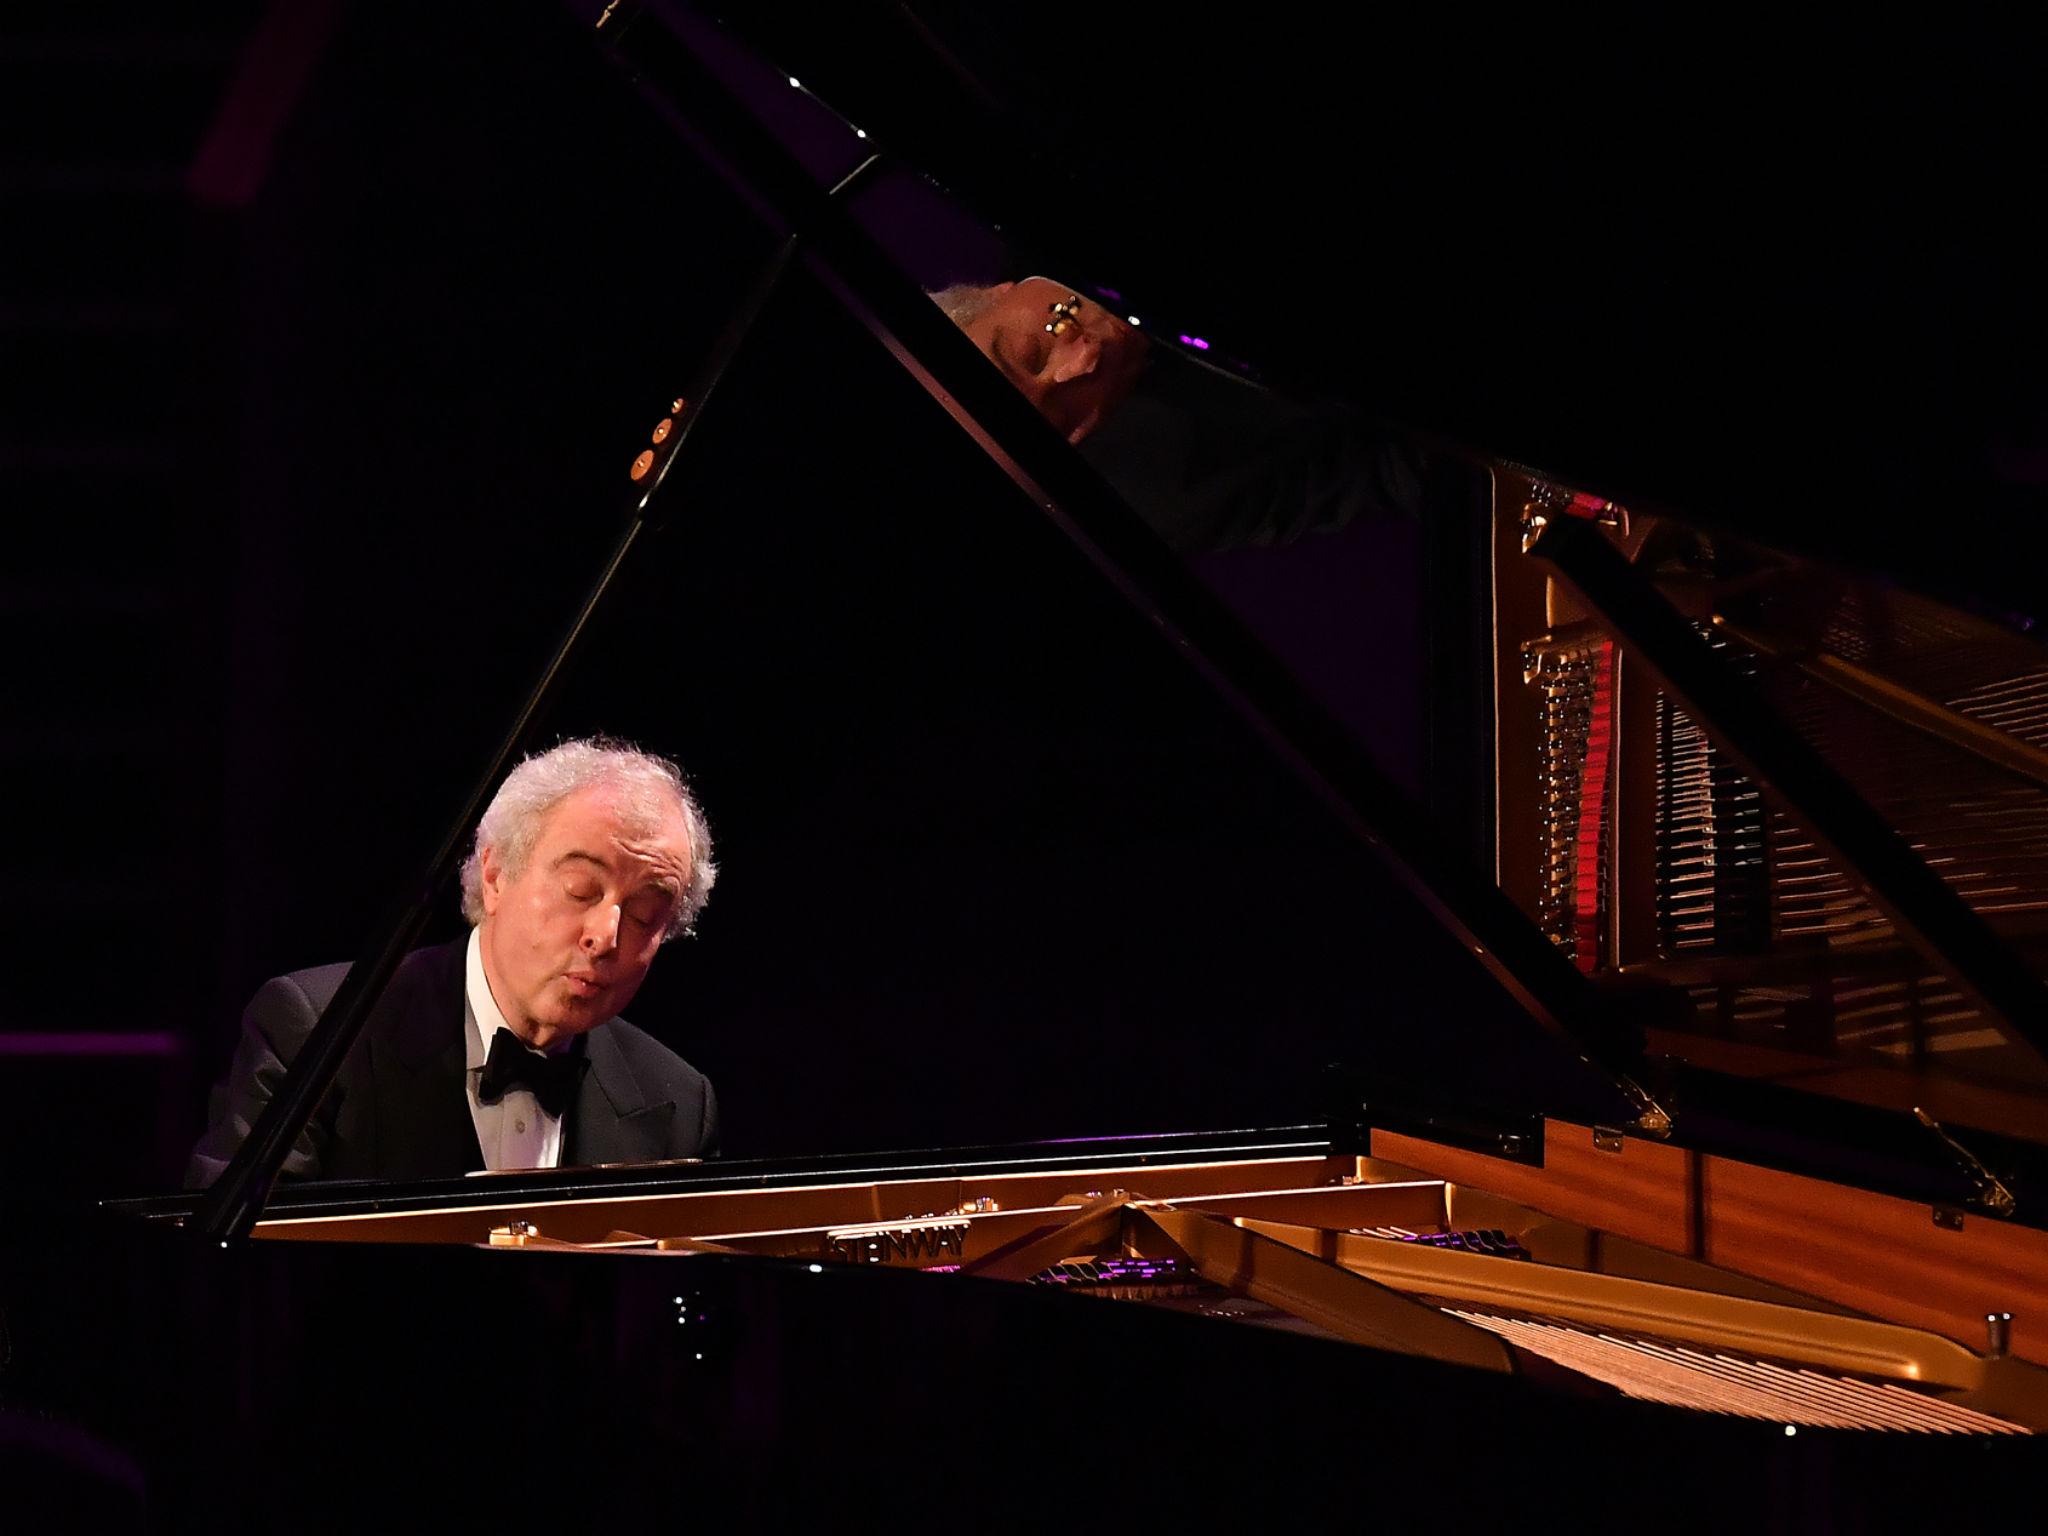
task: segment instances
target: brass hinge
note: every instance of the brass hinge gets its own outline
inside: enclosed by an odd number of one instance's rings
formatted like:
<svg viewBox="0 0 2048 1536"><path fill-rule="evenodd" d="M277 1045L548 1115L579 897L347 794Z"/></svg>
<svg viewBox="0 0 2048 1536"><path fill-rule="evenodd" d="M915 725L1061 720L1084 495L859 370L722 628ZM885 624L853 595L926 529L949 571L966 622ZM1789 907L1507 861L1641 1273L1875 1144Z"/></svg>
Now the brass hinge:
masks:
<svg viewBox="0 0 2048 1536"><path fill-rule="evenodd" d="M1956 1164L1975 1186L1976 1204L1982 1209L1997 1216L2011 1217L2018 1204L2009 1188L1971 1152L1948 1133L1932 1115L1916 1104L1911 1111L1920 1124L1936 1136L1948 1150ZM1953 1222L1944 1221L1942 1209L1937 1207L1935 1213L1936 1224L1955 1229L1961 1226L1960 1212Z"/></svg>

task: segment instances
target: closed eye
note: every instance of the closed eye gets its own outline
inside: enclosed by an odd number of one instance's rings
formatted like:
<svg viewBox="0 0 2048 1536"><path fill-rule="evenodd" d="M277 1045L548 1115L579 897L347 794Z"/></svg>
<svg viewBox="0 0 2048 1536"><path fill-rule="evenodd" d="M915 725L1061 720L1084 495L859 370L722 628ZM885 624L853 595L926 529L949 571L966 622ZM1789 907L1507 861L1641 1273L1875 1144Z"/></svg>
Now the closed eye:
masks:
<svg viewBox="0 0 2048 1536"><path fill-rule="evenodd" d="M671 899L667 892L663 892L650 897L643 897L624 910L628 920L644 928L652 928L666 921Z"/></svg>
<svg viewBox="0 0 2048 1536"><path fill-rule="evenodd" d="M1035 377L1043 371L1050 356L1049 339L1043 332L1026 332L1021 337L1015 332L1007 329L998 333L996 340L996 349L1003 362L1029 376Z"/></svg>

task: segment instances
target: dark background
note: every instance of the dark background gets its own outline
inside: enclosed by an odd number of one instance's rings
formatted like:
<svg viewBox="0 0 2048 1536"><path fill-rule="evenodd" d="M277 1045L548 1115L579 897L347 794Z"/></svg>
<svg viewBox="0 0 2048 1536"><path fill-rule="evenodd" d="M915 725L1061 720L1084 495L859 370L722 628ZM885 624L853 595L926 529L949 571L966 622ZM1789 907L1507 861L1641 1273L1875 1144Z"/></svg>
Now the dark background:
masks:
<svg viewBox="0 0 2048 1536"><path fill-rule="evenodd" d="M11 14L0 37L1 241L0 634L10 671L0 734L10 793L0 1143L11 1177L82 1194L173 1183L247 996L266 975L354 954L426 856L621 526L628 462L708 348L771 238L553 7L309 0L168 19L153 5ZM864 64L846 33L896 7L765 7L760 25L824 91L973 191L1008 186L1028 223L1067 229L1091 271L1141 274L1151 301L1297 377L1643 506L1676 506L2027 620L2037 610L2044 438L2032 190L2013 177L2034 138L2024 50L1992 32L1905 38L1718 22L1670 32L1465 31L1457 18L1159 20L1133 8L1089 21L925 5L1009 103L992 129L982 101L917 132L913 92ZM724 873L698 937L663 958L633 1016L713 1076L735 1154L1267 1123L1312 1114L1320 1062L1394 1044L1514 1075L1499 1000L1224 707L806 279L773 310L667 532L619 595L546 734L612 730L681 759L710 810ZM1423 732L1411 551L1355 538L1297 563L1378 576L1345 634L1296 623L1390 769L1414 782Z"/></svg>
<svg viewBox="0 0 2048 1536"><path fill-rule="evenodd" d="M172 1184L248 993L268 974L351 955L427 855L623 522L627 463L710 344L769 235L647 112L566 18L544 8L312 6L288 20L251 6L174 33L150 10L87 37L58 22L11 38L7 68L35 167L17 171L28 243L11 254L8 647L22 680L7 727L17 803L5 1068L24 1089L5 1131L13 1175L90 1193ZM676 516L591 642L547 736L606 729L680 758L710 811L724 874L697 937L665 955L632 1014L714 1078L732 1154L922 1145L1299 1120L1319 1110L1317 1068L1367 1029L1430 1032L1495 1003L1450 942L1409 906L1170 650L807 279L797 280L733 379L729 430L708 437ZM268 47L272 80L303 59L306 82L264 153L218 142L244 49ZM1396 760L1416 733L1412 653L1356 661ZM1374 616L1396 646L1414 615Z"/></svg>

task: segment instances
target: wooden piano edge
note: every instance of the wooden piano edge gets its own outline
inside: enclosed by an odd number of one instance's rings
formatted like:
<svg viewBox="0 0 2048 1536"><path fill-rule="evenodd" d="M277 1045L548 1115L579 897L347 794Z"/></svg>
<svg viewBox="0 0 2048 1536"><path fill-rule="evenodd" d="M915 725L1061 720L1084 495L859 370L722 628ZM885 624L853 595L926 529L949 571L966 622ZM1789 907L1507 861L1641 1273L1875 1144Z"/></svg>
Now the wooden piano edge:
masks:
<svg viewBox="0 0 2048 1536"><path fill-rule="evenodd" d="M1383 1130L1371 1132L1372 1157L1504 1198L1571 1223L1760 1280L1866 1315L1927 1330L1979 1352L1986 1348L1986 1315L2011 1313L2011 1354L2048 1365L2048 1233L1972 1214L1955 1227L1937 1225L1930 1205L1631 1137L1616 1152L1598 1149L1591 1127L1545 1121L1544 1165L1537 1167Z"/></svg>
<svg viewBox="0 0 2048 1536"><path fill-rule="evenodd" d="M1927 1208L1641 1141L1597 1151L1591 1128L1546 1121L1542 1169L1377 1130L1368 1156L1287 1146L1282 1157L1209 1157L1025 1169L1004 1160L977 1173L852 1179L770 1189L748 1180L542 1200L462 1200L436 1209L272 1217L255 1235L291 1244L326 1240L715 1255L736 1259L938 1267L996 1279L1023 1280L1081 1254L1115 1254L1176 1261L1224 1290L1279 1309L1332 1337L1492 1370L1515 1370L1497 1333L1519 1327L1605 1330L1920 1386L2009 1423L2048 1430L2048 1378L2024 1358L1988 1359L1977 1324L1983 1310L2010 1310L2048 1268L2038 1248L1997 1263L2010 1238L2039 1240L2030 1230L1945 1232L1917 1249L1898 1222L1931 1219ZM1374 1232L1513 1231L1525 1259L1386 1242ZM1458 1302L1509 1317L1495 1325L1454 1310Z"/></svg>

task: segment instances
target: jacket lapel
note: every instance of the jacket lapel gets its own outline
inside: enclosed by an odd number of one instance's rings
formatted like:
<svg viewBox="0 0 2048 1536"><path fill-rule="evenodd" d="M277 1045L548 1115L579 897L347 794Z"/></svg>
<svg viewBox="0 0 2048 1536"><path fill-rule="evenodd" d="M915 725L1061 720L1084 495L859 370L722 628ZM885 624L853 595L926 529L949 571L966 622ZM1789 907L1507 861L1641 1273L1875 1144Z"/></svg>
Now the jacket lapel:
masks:
<svg viewBox="0 0 2048 1536"><path fill-rule="evenodd" d="M397 1179L449 1177L485 1167L468 1101L466 1084L465 945L460 941L439 952L396 1003L389 1037L391 1049L373 1055L379 1126L379 1176Z"/></svg>
<svg viewBox="0 0 2048 1536"><path fill-rule="evenodd" d="M590 1031L583 1043L590 1065L567 1117L563 1163L581 1165L653 1161L668 1156L670 1129L675 1107L671 1100L648 1098L618 1042L617 1032L607 1024Z"/></svg>

